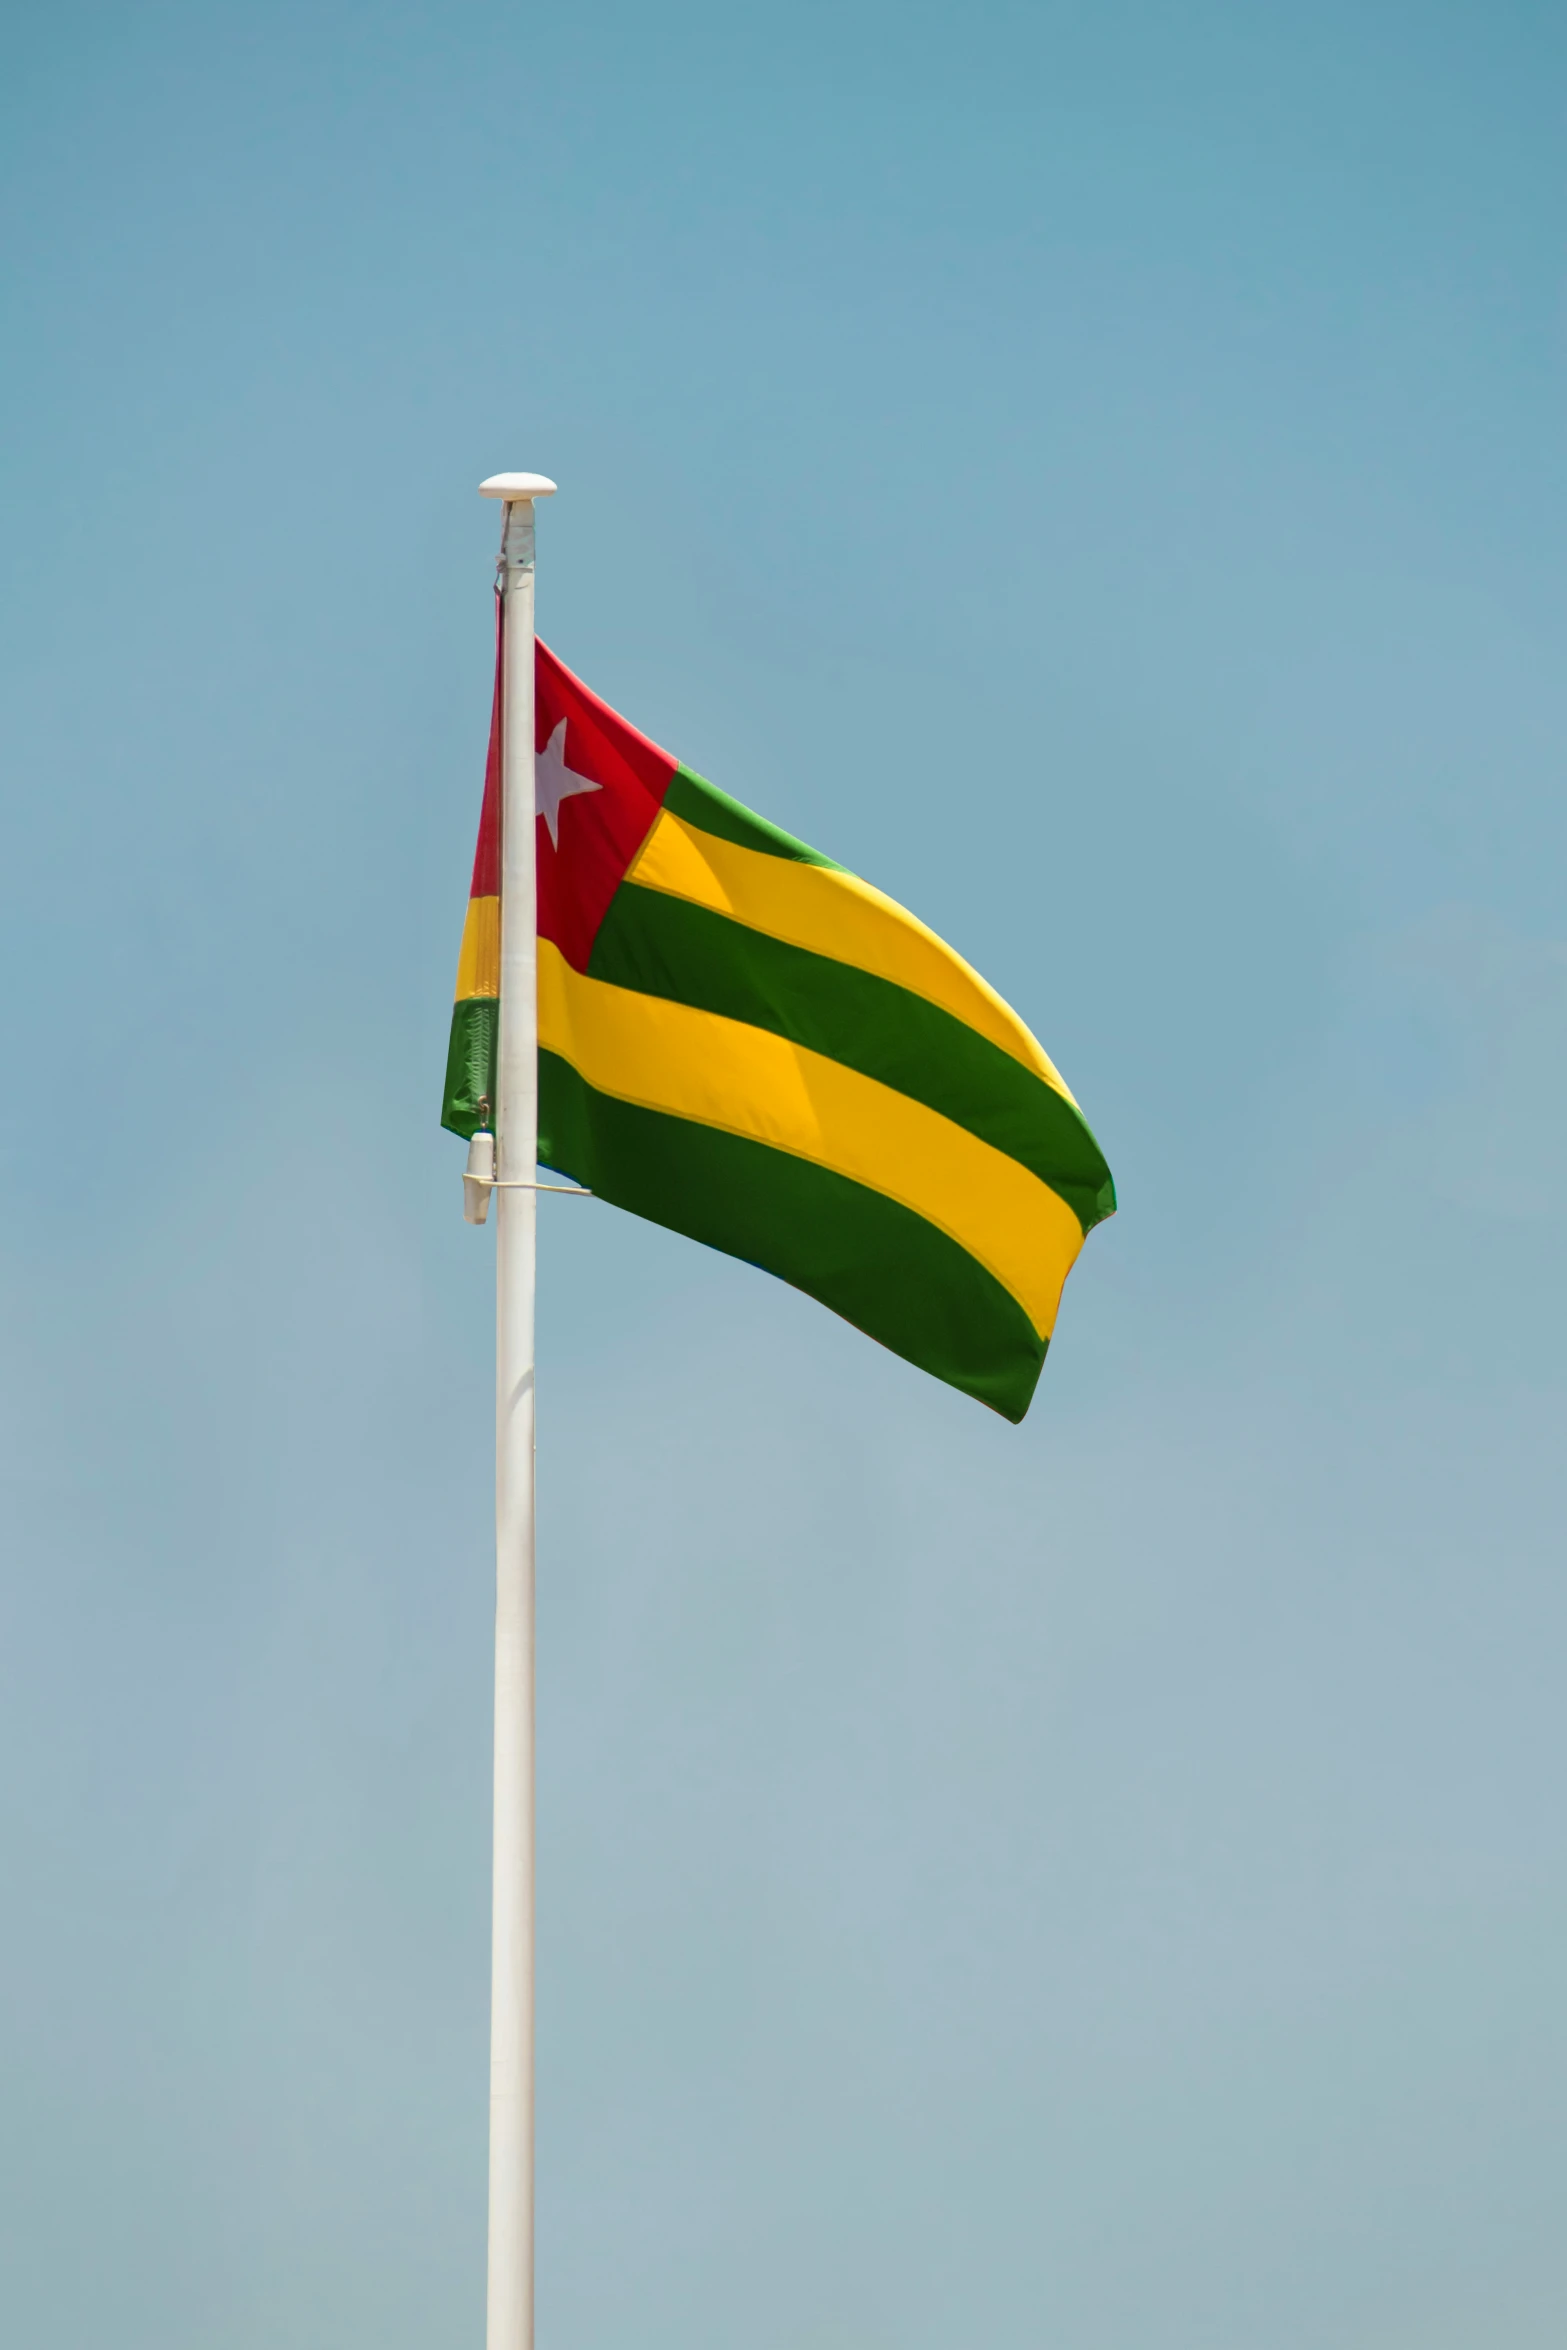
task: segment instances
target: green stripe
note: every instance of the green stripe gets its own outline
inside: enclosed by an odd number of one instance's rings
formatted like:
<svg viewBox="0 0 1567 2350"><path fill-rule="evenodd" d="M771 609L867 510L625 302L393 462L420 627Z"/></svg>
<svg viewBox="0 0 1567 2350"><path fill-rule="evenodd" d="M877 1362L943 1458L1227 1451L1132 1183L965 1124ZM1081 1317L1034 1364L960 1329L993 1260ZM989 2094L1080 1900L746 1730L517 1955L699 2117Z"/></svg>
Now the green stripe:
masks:
<svg viewBox="0 0 1567 2350"><path fill-rule="evenodd" d="M900 1203L824 1168L746 1138L618 1100L592 1089L562 1057L540 1051L540 1163L589 1186L599 1197L773 1274L813 1297L906 1360L982 1401L1013 1422L1023 1419L1047 1349L1010 1293L954 1240Z"/></svg>
<svg viewBox="0 0 1567 2350"><path fill-rule="evenodd" d="M840 871L844 869L777 826L772 825L687 768L679 766L668 788L662 806L682 821L736 845L779 858Z"/></svg>
<svg viewBox="0 0 1567 2350"><path fill-rule="evenodd" d="M492 1129L496 1081L499 1004L495 998L473 998L458 1000L453 1009L441 1122L444 1127L468 1139L477 1131Z"/></svg>
<svg viewBox="0 0 1567 2350"><path fill-rule="evenodd" d="M588 967L591 978L723 1015L773 1032L907 1094L1020 1162L1064 1198L1086 1231L1115 1210L1115 1195L1108 1165L1079 1111L1044 1080L957 1017L887 979L760 933L713 910L627 882L620 887L596 939Z"/></svg>

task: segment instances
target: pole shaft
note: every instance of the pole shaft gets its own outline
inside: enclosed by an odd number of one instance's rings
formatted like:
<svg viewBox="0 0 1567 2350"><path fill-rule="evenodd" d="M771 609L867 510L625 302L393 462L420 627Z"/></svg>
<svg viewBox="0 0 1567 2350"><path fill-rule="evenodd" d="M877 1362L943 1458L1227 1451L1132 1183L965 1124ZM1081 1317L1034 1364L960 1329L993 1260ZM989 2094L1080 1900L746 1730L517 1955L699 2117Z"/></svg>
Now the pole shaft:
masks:
<svg viewBox="0 0 1567 2350"><path fill-rule="evenodd" d="M495 1671L491 2050L487 2350L532 2350L534 2330L535 1580L535 1433L534 1346L537 1201L532 1189L497 1190L497 1593ZM534 737L534 525L531 499L506 504L503 544L503 660L501 962L496 1128L498 1177L514 1183L533 1179L537 1160L537 1055Z"/></svg>

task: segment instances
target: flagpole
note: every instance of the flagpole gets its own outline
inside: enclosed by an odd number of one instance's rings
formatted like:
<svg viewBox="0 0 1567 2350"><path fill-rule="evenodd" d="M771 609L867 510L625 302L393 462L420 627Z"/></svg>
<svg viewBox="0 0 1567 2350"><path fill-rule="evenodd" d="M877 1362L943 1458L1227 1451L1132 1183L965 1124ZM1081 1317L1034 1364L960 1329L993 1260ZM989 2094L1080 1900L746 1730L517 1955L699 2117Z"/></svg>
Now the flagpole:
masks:
<svg viewBox="0 0 1567 2350"><path fill-rule="evenodd" d="M535 1430L534 1351L536 1246L537 1054L534 745L534 502L556 486L541 475L509 474L484 481L480 494L505 502L500 581L503 596L501 938L496 1125L497 1166L496 1602L487 2350L532 2350L534 2335L535 1564Z"/></svg>

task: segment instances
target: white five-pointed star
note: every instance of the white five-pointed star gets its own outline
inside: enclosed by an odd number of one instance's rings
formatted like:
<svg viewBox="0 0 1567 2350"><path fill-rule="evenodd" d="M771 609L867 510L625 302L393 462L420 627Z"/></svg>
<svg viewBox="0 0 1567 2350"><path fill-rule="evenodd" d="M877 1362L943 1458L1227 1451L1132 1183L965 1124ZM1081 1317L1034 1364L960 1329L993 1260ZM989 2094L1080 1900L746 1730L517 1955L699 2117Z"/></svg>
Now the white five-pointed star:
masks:
<svg viewBox="0 0 1567 2350"><path fill-rule="evenodd" d="M546 823L553 847L559 847L559 813L562 802L570 797L601 790L600 783L569 769L565 757L566 719L562 718L553 731L545 748L535 756L535 786L537 811Z"/></svg>

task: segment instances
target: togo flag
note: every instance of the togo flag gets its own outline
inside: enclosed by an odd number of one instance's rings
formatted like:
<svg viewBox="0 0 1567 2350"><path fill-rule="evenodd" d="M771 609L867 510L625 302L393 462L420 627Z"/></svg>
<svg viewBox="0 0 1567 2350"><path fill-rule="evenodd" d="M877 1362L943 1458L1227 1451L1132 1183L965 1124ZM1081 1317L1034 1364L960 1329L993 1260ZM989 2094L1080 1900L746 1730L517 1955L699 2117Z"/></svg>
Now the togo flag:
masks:
<svg viewBox="0 0 1567 2350"><path fill-rule="evenodd" d="M884 894L715 788L640 733L537 644L539 1162L606 1200L770 1272L804 1291L901 1356L1019 1422L1029 1406L1055 1322L1062 1286L1089 1230L1116 1208L1110 1170L1073 1096L1028 1027L960 956ZM465 1138L492 1126L499 1005L500 697L498 681L479 840L459 967L442 1123Z"/></svg>

